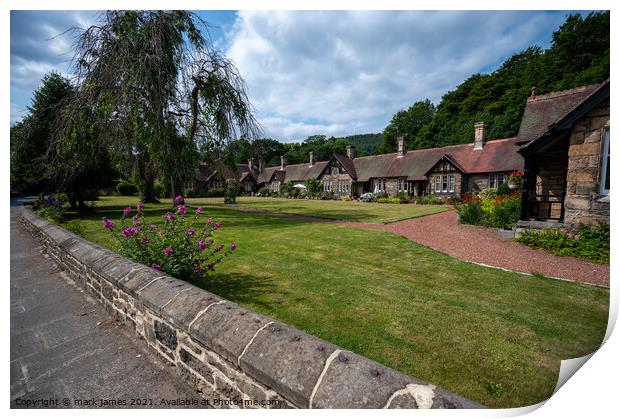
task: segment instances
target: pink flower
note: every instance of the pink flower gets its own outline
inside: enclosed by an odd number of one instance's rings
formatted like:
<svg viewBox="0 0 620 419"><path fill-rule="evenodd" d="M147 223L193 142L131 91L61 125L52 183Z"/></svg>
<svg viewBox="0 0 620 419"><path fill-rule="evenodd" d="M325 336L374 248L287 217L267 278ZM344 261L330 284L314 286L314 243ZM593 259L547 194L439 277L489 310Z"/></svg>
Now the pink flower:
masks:
<svg viewBox="0 0 620 419"><path fill-rule="evenodd" d="M139 225L140 223L140 222L137 215L134 215L131 219L134 224Z"/></svg>
<svg viewBox="0 0 620 419"><path fill-rule="evenodd" d="M141 238L141 242L143 245L147 245L149 243L149 239L147 237L143 237Z"/></svg>
<svg viewBox="0 0 620 419"><path fill-rule="evenodd" d="M155 229L158 227L154 224L149 224L148 228L149 227L151 229Z"/></svg>
<svg viewBox="0 0 620 419"><path fill-rule="evenodd" d="M153 263L152 268L156 270L161 271L161 266L158 264L154 264Z"/></svg>
<svg viewBox="0 0 620 419"><path fill-rule="evenodd" d="M221 228L221 224L220 222L216 222L214 226L215 229L218 230Z"/></svg>
<svg viewBox="0 0 620 419"><path fill-rule="evenodd" d="M180 195L175 198L175 203L178 205L184 204L184 198Z"/></svg>
<svg viewBox="0 0 620 419"><path fill-rule="evenodd" d="M195 228L191 228L189 229L188 229L186 233L188 234L186 235L193 236L195 234L196 230Z"/></svg>
<svg viewBox="0 0 620 419"><path fill-rule="evenodd" d="M200 239L197 241L198 247L202 250L203 250L207 247L207 243L204 240Z"/></svg>
<svg viewBox="0 0 620 419"><path fill-rule="evenodd" d="M131 207L126 207L123 212L125 217L127 217L131 212Z"/></svg>
<svg viewBox="0 0 620 419"><path fill-rule="evenodd" d="M137 211L138 213L142 213L142 212L144 208L144 204L139 201L136 205Z"/></svg>
<svg viewBox="0 0 620 419"><path fill-rule="evenodd" d="M135 227L127 227L122 230L122 232L125 237L129 237L134 235L137 233L138 229Z"/></svg>
<svg viewBox="0 0 620 419"><path fill-rule="evenodd" d="M199 208L196 208L195 213L198 215L202 214L203 210L201 207L197 207Z"/></svg>
<svg viewBox="0 0 620 419"><path fill-rule="evenodd" d="M230 250L232 251L236 249L237 248L237 244L234 242L233 241L230 245Z"/></svg>
<svg viewBox="0 0 620 419"><path fill-rule="evenodd" d="M113 221L112 221L108 219L104 218L102 221L102 223L103 227L110 230L112 229L114 225Z"/></svg>
<svg viewBox="0 0 620 419"><path fill-rule="evenodd" d="M175 215L169 212L167 212L164 216L165 219L171 221L175 219L176 217Z"/></svg>
<svg viewBox="0 0 620 419"><path fill-rule="evenodd" d="M212 222L212 218L210 217L209 216L206 222L207 225L210 225Z"/></svg>
<svg viewBox="0 0 620 419"><path fill-rule="evenodd" d="M167 247L162 251L167 255L171 255L173 253L173 249L171 247Z"/></svg>
<svg viewBox="0 0 620 419"><path fill-rule="evenodd" d="M177 209L179 214L181 215L185 215L186 213L186 206L182 204L180 205L179 205Z"/></svg>

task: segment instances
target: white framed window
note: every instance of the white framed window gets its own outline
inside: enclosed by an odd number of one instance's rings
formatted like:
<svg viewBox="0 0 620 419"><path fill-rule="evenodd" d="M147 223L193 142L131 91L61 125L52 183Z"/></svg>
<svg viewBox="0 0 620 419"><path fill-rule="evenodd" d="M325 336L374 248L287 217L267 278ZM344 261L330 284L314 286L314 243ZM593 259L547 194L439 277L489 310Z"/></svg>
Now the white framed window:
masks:
<svg viewBox="0 0 620 419"><path fill-rule="evenodd" d="M455 175L449 175L449 180L448 191L450 192L454 192L455 188Z"/></svg>
<svg viewBox="0 0 620 419"><path fill-rule="evenodd" d="M506 174L504 173L493 173L489 174L489 188L497 188L501 185L506 181Z"/></svg>
<svg viewBox="0 0 620 419"><path fill-rule="evenodd" d="M504 173L501 173L497 174L497 187L498 187L504 183L506 179L506 175Z"/></svg>
<svg viewBox="0 0 620 419"><path fill-rule="evenodd" d="M601 165L600 192L600 194L604 195L608 195L610 190L610 129L608 126L605 130L603 140L602 158Z"/></svg>
<svg viewBox="0 0 620 419"><path fill-rule="evenodd" d="M435 188L434 188L436 193L440 193L441 191L441 177L439 176L437 176L434 178L435 182Z"/></svg>
<svg viewBox="0 0 620 419"><path fill-rule="evenodd" d="M489 188L496 188L496 177L494 173L490 173L492 174L489 174Z"/></svg>
<svg viewBox="0 0 620 419"><path fill-rule="evenodd" d="M331 188L331 181L327 180L326 179L323 183L323 188L324 192L329 192L329 191Z"/></svg>
<svg viewBox="0 0 620 419"><path fill-rule="evenodd" d="M442 192L448 192L448 176L446 175L442 175Z"/></svg>

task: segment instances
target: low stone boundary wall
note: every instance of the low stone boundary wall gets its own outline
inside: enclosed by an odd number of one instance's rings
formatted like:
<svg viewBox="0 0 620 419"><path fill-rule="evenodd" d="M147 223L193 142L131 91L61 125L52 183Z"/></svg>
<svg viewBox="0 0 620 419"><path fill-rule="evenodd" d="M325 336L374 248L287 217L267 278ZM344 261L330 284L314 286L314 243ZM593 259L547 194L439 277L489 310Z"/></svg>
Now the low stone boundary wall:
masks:
<svg viewBox="0 0 620 419"><path fill-rule="evenodd" d="M209 292L123 257L112 251L88 241L38 216L25 207L20 218L23 224L42 244L48 253L81 285L92 294L119 320L125 323L165 360L174 365L177 371L199 391L213 391L232 402L232 407L340 408L478 408L482 406L431 384L425 383L257 313L248 310Z"/></svg>

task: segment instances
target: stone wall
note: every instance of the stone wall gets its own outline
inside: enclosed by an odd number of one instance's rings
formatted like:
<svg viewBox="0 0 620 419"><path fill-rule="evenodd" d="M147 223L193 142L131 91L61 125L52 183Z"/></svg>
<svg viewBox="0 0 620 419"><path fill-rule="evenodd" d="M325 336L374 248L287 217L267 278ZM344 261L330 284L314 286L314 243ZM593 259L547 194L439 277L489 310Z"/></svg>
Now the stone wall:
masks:
<svg viewBox="0 0 620 419"><path fill-rule="evenodd" d="M415 379L257 313L248 310L209 292L125 258L110 250L85 240L37 216L30 210L24 209L20 218L23 224L41 243L54 260L84 288L93 295L120 321L128 325L149 347L170 364L198 391L215 392L231 402L229 407L262 408L385 408L478 408L482 406L435 386Z"/></svg>
<svg viewBox="0 0 620 419"><path fill-rule="evenodd" d="M471 191L478 192L485 190L489 188L489 175L486 173L482 174L474 174L468 175L467 186L467 191Z"/></svg>
<svg viewBox="0 0 620 419"><path fill-rule="evenodd" d="M568 162L568 171L566 177L566 195L564 203L565 208L564 223L568 225L575 226L581 223L588 224L600 222L609 223L609 213L610 207L609 196L600 195L601 169L603 138L605 131L610 125L610 103L608 99L593 109L576 123L571 132L569 141Z"/></svg>

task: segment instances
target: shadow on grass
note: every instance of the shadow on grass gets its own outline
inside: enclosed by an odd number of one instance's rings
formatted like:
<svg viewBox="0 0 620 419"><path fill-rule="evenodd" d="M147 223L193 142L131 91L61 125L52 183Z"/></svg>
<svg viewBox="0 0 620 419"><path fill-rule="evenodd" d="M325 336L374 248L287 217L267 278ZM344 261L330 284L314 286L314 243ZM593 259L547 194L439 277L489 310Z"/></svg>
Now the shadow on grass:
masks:
<svg viewBox="0 0 620 419"><path fill-rule="evenodd" d="M261 307L268 311L272 311L273 304L263 299L268 294L272 300L274 296L276 296L274 304L284 300L286 293L278 289L277 285L270 276L266 277L260 277L252 275L237 274L231 273L215 273L196 284L198 286L208 291L241 305L249 304Z"/></svg>

